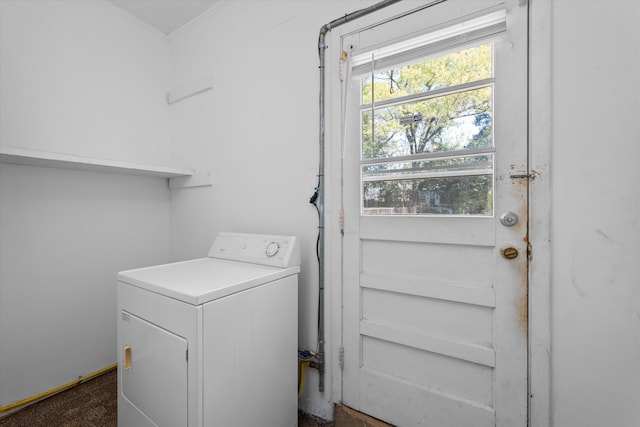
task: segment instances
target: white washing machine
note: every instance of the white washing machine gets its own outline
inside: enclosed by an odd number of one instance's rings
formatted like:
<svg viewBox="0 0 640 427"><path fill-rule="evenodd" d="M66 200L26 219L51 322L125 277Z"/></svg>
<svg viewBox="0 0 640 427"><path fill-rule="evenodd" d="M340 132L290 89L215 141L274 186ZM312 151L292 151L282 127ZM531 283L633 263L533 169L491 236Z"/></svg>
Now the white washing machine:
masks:
<svg viewBox="0 0 640 427"><path fill-rule="evenodd" d="M193 260L120 272L118 276L118 426L123 427L165 426L170 427L247 427L252 426L275 427L297 426L297 326L298 278L300 258L296 237L230 233L222 233L217 236L207 257Z"/></svg>

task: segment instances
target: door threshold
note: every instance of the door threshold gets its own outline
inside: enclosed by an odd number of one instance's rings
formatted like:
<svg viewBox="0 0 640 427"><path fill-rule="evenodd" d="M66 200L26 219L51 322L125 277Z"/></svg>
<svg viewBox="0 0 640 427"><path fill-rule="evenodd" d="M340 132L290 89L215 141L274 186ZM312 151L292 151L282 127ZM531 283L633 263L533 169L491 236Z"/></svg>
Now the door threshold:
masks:
<svg viewBox="0 0 640 427"><path fill-rule="evenodd" d="M333 427L393 427L393 425L389 424L346 406L340 404L336 404L334 410L334 422Z"/></svg>

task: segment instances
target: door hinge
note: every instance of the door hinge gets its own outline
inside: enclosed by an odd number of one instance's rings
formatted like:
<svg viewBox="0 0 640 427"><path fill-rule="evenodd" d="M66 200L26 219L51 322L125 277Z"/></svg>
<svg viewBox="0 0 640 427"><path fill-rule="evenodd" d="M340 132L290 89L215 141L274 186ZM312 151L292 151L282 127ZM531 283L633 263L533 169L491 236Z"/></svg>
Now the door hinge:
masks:
<svg viewBox="0 0 640 427"><path fill-rule="evenodd" d="M528 260L532 260L532 247L531 243L527 243L527 258Z"/></svg>
<svg viewBox="0 0 640 427"><path fill-rule="evenodd" d="M344 234L344 210L341 209L339 215L339 226L341 234L345 235Z"/></svg>
<svg viewBox="0 0 640 427"><path fill-rule="evenodd" d="M344 347L340 347L339 352L339 365L340 369L343 369L344 367Z"/></svg>

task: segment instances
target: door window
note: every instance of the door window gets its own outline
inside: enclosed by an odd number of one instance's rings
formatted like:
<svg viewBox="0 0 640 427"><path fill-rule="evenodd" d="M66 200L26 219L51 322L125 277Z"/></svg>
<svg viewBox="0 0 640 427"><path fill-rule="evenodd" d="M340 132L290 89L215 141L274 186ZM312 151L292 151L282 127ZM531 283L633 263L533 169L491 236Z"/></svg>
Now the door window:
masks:
<svg viewBox="0 0 640 427"><path fill-rule="evenodd" d="M363 215L493 215L493 70L493 43L482 43L385 69L375 69L376 59L372 53L370 71L359 76L361 91L360 115L361 119L361 177L362 185L361 202Z"/></svg>

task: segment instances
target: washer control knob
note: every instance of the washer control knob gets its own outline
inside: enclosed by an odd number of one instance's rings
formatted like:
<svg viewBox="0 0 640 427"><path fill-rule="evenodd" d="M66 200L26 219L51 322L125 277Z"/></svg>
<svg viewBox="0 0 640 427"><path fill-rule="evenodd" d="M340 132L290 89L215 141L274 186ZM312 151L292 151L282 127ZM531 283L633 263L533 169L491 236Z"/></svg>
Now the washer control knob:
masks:
<svg viewBox="0 0 640 427"><path fill-rule="evenodd" d="M276 255L277 254L279 250L279 246L277 242L273 241L268 244L266 248L266 254L268 257L272 257Z"/></svg>

